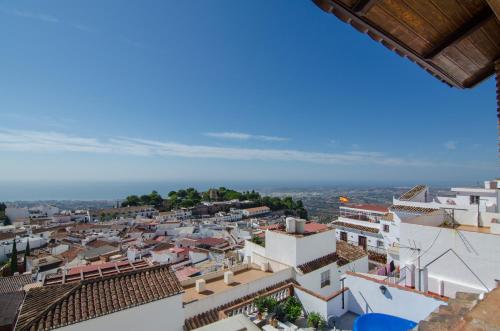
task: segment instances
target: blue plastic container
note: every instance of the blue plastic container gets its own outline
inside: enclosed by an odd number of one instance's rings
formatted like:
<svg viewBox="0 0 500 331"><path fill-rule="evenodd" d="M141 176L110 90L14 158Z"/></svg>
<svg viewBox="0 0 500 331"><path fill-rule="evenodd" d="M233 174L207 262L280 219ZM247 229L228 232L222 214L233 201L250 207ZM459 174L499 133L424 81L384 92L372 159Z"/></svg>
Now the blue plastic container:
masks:
<svg viewBox="0 0 500 331"><path fill-rule="evenodd" d="M353 331L406 331L410 330L418 324L412 321L395 316L378 313L369 313L360 316L356 318L354 322Z"/></svg>

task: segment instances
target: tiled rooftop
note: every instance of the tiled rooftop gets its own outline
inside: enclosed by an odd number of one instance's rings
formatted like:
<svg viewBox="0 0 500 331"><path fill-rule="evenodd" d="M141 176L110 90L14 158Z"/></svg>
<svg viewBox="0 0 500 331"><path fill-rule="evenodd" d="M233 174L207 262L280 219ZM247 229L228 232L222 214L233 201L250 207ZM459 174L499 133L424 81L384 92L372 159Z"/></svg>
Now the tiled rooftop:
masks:
<svg viewBox="0 0 500 331"><path fill-rule="evenodd" d="M247 269L234 273L233 279L234 283L230 285L225 285L223 276L213 279L206 281L206 291L201 293L197 292L194 284L189 286L184 287L185 292L183 296L183 302L188 303L196 300L200 300L208 297L213 294L223 292L228 290L236 286L254 281L272 275L272 272L266 272L256 269Z"/></svg>
<svg viewBox="0 0 500 331"><path fill-rule="evenodd" d="M20 311L15 331L24 330L37 331L53 329L94 318L182 293L183 289L172 271L165 265L130 272L96 279L56 285L50 285L32 289L27 294Z"/></svg>
<svg viewBox="0 0 500 331"><path fill-rule="evenodd" d="M6 277L0 277L0 294L3 293L18 291L21 291L25 285L29 284L34 283L33 279L31 274L25 274L27 275L22 275Z"/></svg>
<svg viewBox="0 0 500 331"><path fill-rule="evenodd" d="M405 193L403 193L399 198L399 200L410 200L424 190L427 187L424 185L417 185Z"/></svg>
<svg viewBox="0 0 500 331"><path fill-rule="evenodd" d="M337 262L337 266L342 266L353 261L361 258L366 255L365 251L361 247L349 244L343 241L336 241L336 252L321 257L298 266L298 269L305 274L313 271L328 265L332 263Z"/></svg>
<svg viewBox="0 0 500 331"><path fill-rule="evenodd" d="M392 205L390 208L391 211L400 211L404 212L421 214L428 213L438 210L439 209L434 208L418 207L414 206L396 205Z"/></svg>
<svg viewBox="0 0 500 331"><path fill-rule="evenodd" d="M359 259L367 255L365 251L359 246L352 245L344 241L336 241L336 252L339 257L339 261L336 263L340 266Z"/></svg>
<svg viewBox="0 0 500 331"><path fill-rule="evenodd" d="M111 262L94 265L89 265L74 267L60 273L54 274L48 274L43 281L44 285L48 285L61 284L65 283L98 278L108 276L125 273L136 270L142 270L151 266L144 260L140 260L135 262L123 261Z"/></svg>
<svg viewBox="0 0 500 331"><path fill-rule="evenodd" d="M313 271L328 265L335 262L339 259L337 253L333 253L329 254L311 261L298 266L297 268L303 273L305 274Z"/></svg>
<svg viewBox="0 0 500 331"><path fill-rule="evenodd" d="M337 226L346 227L362 231L374 233L379 233L379 229L377 228L365 226L360 225L346 222L338 221L336 221L332 223L332 225Z"/></svg>

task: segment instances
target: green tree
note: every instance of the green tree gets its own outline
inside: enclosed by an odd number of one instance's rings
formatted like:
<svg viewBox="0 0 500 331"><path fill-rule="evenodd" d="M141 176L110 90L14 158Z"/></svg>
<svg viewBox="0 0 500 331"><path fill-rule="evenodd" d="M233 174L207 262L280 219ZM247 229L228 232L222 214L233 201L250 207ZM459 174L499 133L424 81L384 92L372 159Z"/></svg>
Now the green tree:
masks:
<svg viewBox="0 0 500 331"><path fill-rule="evenodd" d="M16 273L18 271L17 264L17 250L16 241L14 238L13 242L13 246L12 249L11 258L10 269L12 274Z"/></svg>
<svg viewBox="0 0 500 331"><path fill-rule="evenodd" d="M142 203L141 202L140 198L136 195L132 195L126 197L125 201L122 202L122 207L133 206L138 206Z"/></svg>
<svg viewBox="0 0 500 331"><path fill-rule="evenodd" d="M154 190L150 193L149 198L150 204L155 205L153 206L158 207L162 206L163 200L162 196L160 194L159 195L157 191Z"/></svg>
<svg viewBox="0 0 500 331"><path fill-rule="evenodd" d="M142 195L140 198L140 204L143 205L149 205L151 204L150 197L149 195Z"/></svg>

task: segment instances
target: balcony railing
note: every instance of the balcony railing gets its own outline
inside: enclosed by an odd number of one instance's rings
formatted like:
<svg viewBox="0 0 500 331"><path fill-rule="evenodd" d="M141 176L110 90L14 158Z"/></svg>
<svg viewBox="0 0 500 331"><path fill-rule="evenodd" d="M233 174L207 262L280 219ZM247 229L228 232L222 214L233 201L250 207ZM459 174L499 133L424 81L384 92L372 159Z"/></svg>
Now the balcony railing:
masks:
<svg viewBox="0 0 500 331"><path fill-rule="evenodd" d="M381 246L379 247L370 245L366 245L366 250L374 252L378 254L386 254L387 251L386 251L385 247ZM357 241L349 240L348 239L348 243L353 245L362 247Z"/></svg>
<svg viewBox="0 0 500 331"><path fill-rule="evenodd" d="M229 307L219 312L219 318L225 318L230 317L239 314L244 314L248 316L253 313L257 312L257 308L254 302L256 297ZM293 295L293 285L289 283L261 295L257 297L261 297L271 297L280 302L285 300L289 297Z"/></svg>

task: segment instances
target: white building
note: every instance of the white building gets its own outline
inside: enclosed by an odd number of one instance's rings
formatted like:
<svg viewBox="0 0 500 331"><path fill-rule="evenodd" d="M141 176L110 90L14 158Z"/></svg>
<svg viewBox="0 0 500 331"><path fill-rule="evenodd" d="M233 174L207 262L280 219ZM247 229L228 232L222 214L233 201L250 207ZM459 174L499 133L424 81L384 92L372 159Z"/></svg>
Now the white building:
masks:
<svg viewBox="0 0 500 331"><path fill-rule="evenodd" d="M262 207L258 207L243 209L242 212L243 216L249 218L247 217L252 217L257 216L264 215L270 212L270 208L266 206L260 206Z"/></svg>
<svg viewBox="0 0 500 331"><path fill-rule="evenodd" d="M337 220L331 223L336 227L336 239L345 241L351 244L361 246L366 251L371 251L385 255L387 245L385 244L381 229L380 220L385 217L389 210L386 206L369 204L360 204L356 205L341 206L339 209L339 216Z"/></svg>
<svg viewBox="0 0 500 331"><path fill-rule="evenodd" d="M422 185L418 185L402 195L398 198L393 198L393 204L389 209L390 213L380 219L382 233L388 253L387 257L389 261L393 260L399 265L399 249L401 237L401 225L404 221L442 209L447 211L459 224L467 224L476 219L475 225L489 227L492 220L497 217L498 207L498 191L495 187L500 186L497 180L492 181L485 181L484 188L451 188L451 192L445 196L440 196L432 197L427 186Z"/></svg>
<svg viewBox="0 0 500 331"><path fill-rule="evenodd" d="M462 291L478 293L489 292L497 286L497 281L500 277L500 225L496 219L500 219L500 215L487 212L481 213L479 222L476 214L467 219L462 214L460 219L454 218L449 211L442 209L415 218L404 220L401 224L400 263L405 270L406 278L412 280L409 285L425 291L429 291L443 296L454 297L457 291Z"/></svg>
<svg viewBox="0 0 500 331"><path fill-rule="evenodd" d="M43 205L29 208L25 207L7 207L5 211L5 215L14 223L18 219L34 219L32 220L41 219L52 218L54 215L59 213L59 208L49 205Z"/></svg>
<svg viewBox="0 0 500 331"><path fill-rule="evenodd" d="M39 248L47 245L48 239L42 236L38 235L32 235L16 236L13 234L9 234L9 236L5 236L4 239L0 240L0 262L6 261L12 252L14 239L16 242L16 251L21 252L25 250L29 240L30 250Z"/></svg>

